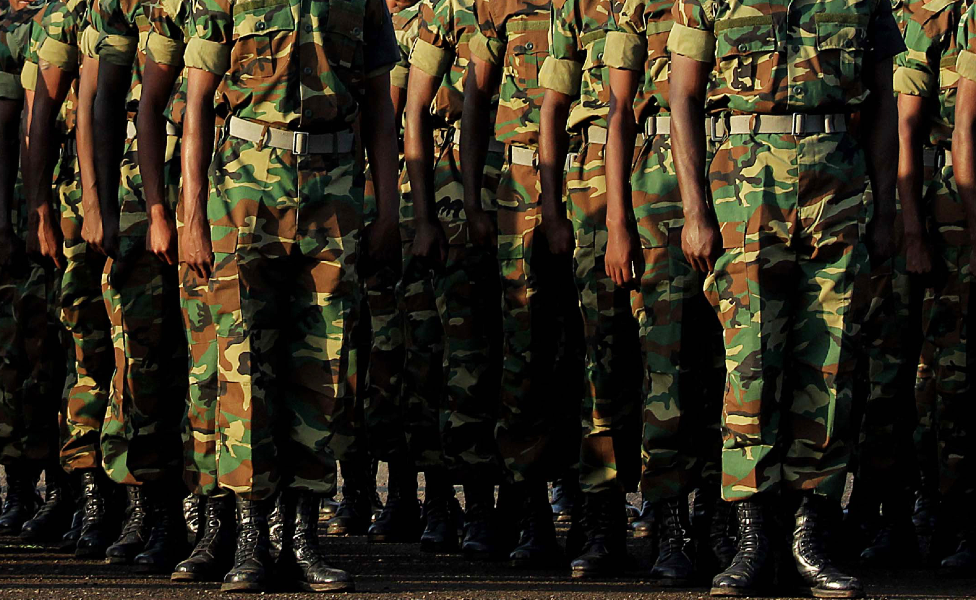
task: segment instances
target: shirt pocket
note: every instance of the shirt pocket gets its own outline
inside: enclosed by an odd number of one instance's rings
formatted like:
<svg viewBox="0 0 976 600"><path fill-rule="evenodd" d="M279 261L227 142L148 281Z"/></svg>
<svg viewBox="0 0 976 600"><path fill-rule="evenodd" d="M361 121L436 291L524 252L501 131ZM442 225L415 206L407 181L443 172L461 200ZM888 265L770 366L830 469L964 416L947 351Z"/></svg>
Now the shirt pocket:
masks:
<svg viewBox="0 0 976 600"><path fill-rule="evenodd" d="M652 22L647 24L647 72L646 77L647 81L662 84L667 82L669 76L670 56L667 45L673 24L672 20L663 22Z"/></svg>
<svg viewBox="0 0 976 600"><path fill-rule="evenodd" d="M364 63L364 39L365 3L353 2L331 2L330 6L325 35L323 39L330 65L335 69L362 72Z"/></svg>
<svg viewBox="0 0 976 600"><path fill-rule="evenodd" d="M753 16L725 20L716 22L716 54L719 58L718 70L720 79L729 89L745 92L773 92L773 75L778 58L776 32L771 16Z"/></svg>
<svg viewBox="0 0 976 600"><path fill-rule="evenodd" d="M860 86L861 70L864 59L865 42L867 35L868 16L851 13L816 13L814 17L816 28L816 48L822 77L839 89L853 89Z"/></svg>
<svg viewBox="0 0 976 600"><path fill-rule="evenodd" d="M539 72L548 53L548 18L542 19L537 18L533 19L522 18L513 20L507 25L509 57L508 68L509 74L518 88L525 91L538 88Z"/></svg>
<svg viewBox="0 0 976 600"><path fill-rule="evenodd" d="M286 67L295 42L296 23L288 1L253 0L249 2L241 2L234 5L234 45L231 58L231 72L237 73L240 79L273 77L280 70Z"/></svg>

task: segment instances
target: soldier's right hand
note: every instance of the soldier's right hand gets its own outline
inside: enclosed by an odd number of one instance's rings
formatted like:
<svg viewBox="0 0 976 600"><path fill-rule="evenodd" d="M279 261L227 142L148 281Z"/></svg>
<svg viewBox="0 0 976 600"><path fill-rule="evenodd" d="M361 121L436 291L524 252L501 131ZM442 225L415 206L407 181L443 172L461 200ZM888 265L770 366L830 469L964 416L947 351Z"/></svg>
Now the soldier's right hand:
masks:
<svg viewBox="0 0 976 600"><path fill-rule="evenodd" d="M478 246L487 249L495 249L497 245L497 234L495 225L489 215L483 210L467 210L467 216L469 230L472 242Z"/></svg>
<svg viewBox="0 0 976 600"><path fill-rule="evenodd" d="M700 272L707 273L713 271L717 260L723 254L721 233L714 219L707 216L690 218L686 215L683 227L681 240L682 250L686 258L692 267Z"/></svg>
<svg viewBox="0 0 976 600"><path fill-rule="evenodd" d="M103 224L100 215L88 215L86 212L86 218L83 219L82 228L82 238L93 250L101 254L105 254L104 247L104 237Z"/></svg>
<svg viewBox="0 0 976 600"><path fill-rule="evenodd" d="M152 207L149 212L149 227L146 240L146 249L155 255L167 265L175 265L178 261L178 244L176 224L169 210L161 204Z"/></svg>
<svg viewBox="0 0 976 600"><path fill-rule="evenodd" d="M931 247L923 235L905 234L905 240L906 266L909 273L920 275L926 275L932 272L933 268L933 256Z"/></svg>
<svg viewBox="0 0 976 600"><path fill-rule="evenodd" d="M550 252L555 255L563 255L571 253L575 247L575 238L573 230L573 226L569 219L564 215L545 215L542 220L542 227L549 246Z"/></svg>
<svg viewBox="0 0 976 600"><path fill-rule="evenodd" d="M413 255L433 261L438 265L442 266L447 262L448 246L446 235L439 221L434 222L418 219L416 223L416 231L411 251Z"/></svg>
<svg viewBox="0 0 976 600"><path fill-rule="evenodd" d="M607 248L605 256L605 272L613 281L616 286L627 288L632 288L637 285L644 271L644 259L640 244L639 237L633 229L632 223L609 226Z"/></svg>
<svg viewBox="0 0 976 600"><path fill-rule="evenodd" d="M204 217L188 217L182 233L179 237L179 253L181 262L185 263L201 280L209 280L213 272L214 262L209 221Z"/></svg>
<svg viewBox="0 0 976 600"><path fill-rule="evenodd" d="M28 225L27 250L28 254L43 261L48 260L52 262L56 268L60 269L65 266L65 260L63 252L63 242L60 226L54 222L53 210L45 205L30 214Z"/></svg>

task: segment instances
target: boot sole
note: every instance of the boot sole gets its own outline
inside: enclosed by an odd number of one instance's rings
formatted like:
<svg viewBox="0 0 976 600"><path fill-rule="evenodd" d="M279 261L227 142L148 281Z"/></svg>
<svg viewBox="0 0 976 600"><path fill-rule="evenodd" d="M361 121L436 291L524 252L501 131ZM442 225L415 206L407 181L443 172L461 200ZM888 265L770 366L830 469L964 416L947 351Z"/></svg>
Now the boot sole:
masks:
<svg viewBox="0 0 976 600"><path fill-rule="evenodd" d="M814 598L837 599L851 599L864 598L866 593L862 590L858 591L838 590L821 590L814 588L809 588L809 595Z"/></svg>
<svg viewBox="0 0 976 600"><path fill-rule="evenodd" d="M218 581L223 577L220 577L215 574L210 575L184 572L173 572L170 577L170 580L174 582L193 582L214 581Z"/></svg>
<svg viewBox="0 0 976 600"><path fill-rule="evenodd" d="M117 557L105 557L105 564L120 565L131 565L133 559L129 558Z"/></svg>
<svg viewBox="0 0 976 600"><path fill-rule="evenodd" d="M718 587L712 587L710 590L710 596L717 597L757 597L766 596L767 594L765 590L753 588L740 588Z"/></svg>
<svg viewBox="0 0 976 600"><path fill-rule="evenodd" d="M355 586L354 582L338 582L336 583L323 583L319 584L297 583L296 586L303 591L308 592L350 592L355 591Z"/></svg>
<svg viewBox="0 0 976 600"><path fill-rule="evenodd" d="M268 591L268 587L267 584L257 583L237 582L239 583L223 583L221 586L221 592L231 592L258 593Z"/></svg>

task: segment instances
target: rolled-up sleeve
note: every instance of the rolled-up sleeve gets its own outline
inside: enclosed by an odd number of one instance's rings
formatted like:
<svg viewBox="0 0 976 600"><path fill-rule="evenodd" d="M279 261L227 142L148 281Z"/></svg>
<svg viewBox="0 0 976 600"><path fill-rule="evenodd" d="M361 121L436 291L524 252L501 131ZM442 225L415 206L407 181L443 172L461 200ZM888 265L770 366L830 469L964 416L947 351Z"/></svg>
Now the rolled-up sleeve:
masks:
<svg viewBox="0 0 976 600"><path fill-rule="evenodd" d="M499 29L494 21L491 11L491 0L477 0L475 4L479 27L478 33L473 36L470 42L469 47L471 54L481 60L497 66L502 63L507 45L507 40L504 36L504 31Z"/></svg>
<svg viewBox="0 0 976 600"><path fill-rule="evenodd" d="M225 74L229 70L233 36L232 0L195 0L191 3L190 14L189 38L184 54L185 67L199 69L219 75Z"/></svg>
<svg viewBox="0 0 976 600"><path fill-rule="evenodd" d="M967 10L965 15L960 23L957 35L957 42L960 48L960 53L957 59L956 68L959 75L972 81L976 81L976 4Z"/></svg>
<svg viewBox="0 0 976 600"><path fill-rule="evenodd" d="M708 9L711 5L709 0L678 0L671 9L675 21L670 33L668 41L668 48L671 53L682 55L697 61L707 63L715 63L715 43L714 24L709 15Z"/></svg>

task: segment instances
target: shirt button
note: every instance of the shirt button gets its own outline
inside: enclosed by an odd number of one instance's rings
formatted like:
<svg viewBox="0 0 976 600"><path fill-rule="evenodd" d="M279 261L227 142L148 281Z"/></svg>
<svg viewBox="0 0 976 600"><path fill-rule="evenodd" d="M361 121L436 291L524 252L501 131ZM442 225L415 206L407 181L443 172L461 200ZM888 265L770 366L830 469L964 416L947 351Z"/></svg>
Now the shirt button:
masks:
<svg viewBox="0 0 976 600"><path fill-rule="evenodd" d="M263 21L256 23L256 28L258 31L262 31L266 29L266 23Z"/></svg>
<svg viewBox="0 0 976 600"><path fill-rule="evenodd" d="M525 46L527 50L531 50L534 48L534 44L532 42L528 42Z"/></svg>
<svg viewBox="0 0 976 600"><path fill-rule="evenodd" d="M598 60L602 61L604 58L604 53L599 53L597 57Z"/></svg>
<svg viewBox="0 0 976 600"><path fill-rule="evenodd" d="M312 112L310 109L306 109L303 114L304 114L304 117L309 118L311 118L312 114Z"/></svg>
<svg viewBox="0 0 976 600"><path fill-rule="evenodd" d="M748 45L744 43L740 43L737 47L739 51L745 53L748 49Z"/></svg>
<svg viewBox="0 0 976 600"><path fill-rule="evenodd" d="M793 52L796 53L800 53L801 49L802 48L798 45L794 45L792 48Z"/></svg>
<svg viewBox="0 0 976 600"><path fill-rule="evenodd" d="M794 86L793 91L794 95L798 96L802 96L804 92L803 88L800 86Z"/></svg>
<svg viewBox="0 0 976 600"><path fill-rule="evenodd" d="M312 26L311 24L307 24L304 26L304 30L306 33L310 33L312 30Z"/></svg>
<svg viewBox="0 0 976 600"><path fill-rule="evenodd" d="M312 73L312 69L309 67L305 67L303 70L303 71L305 75L309 75Z"/></svg>
<svg viewBox="0 0 976 600"><path fill-rule="evenodd" d="M352 29L352 34L355 36L359 36L361 31L360 28L357 27Z"/></svg>

